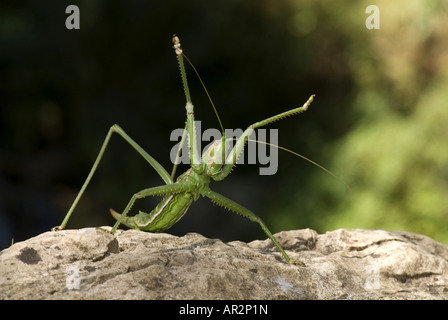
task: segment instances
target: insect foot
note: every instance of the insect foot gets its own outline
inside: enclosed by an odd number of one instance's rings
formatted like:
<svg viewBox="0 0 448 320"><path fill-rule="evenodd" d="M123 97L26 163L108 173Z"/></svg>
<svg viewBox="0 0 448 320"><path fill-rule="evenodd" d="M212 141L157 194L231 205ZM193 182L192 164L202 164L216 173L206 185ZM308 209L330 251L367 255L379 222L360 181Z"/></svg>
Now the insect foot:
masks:
<svg viewBox="0 0 448 320"><path fill-rule="evenodd" d="M297 266L306 267L305 263L304 263L301 261L300 261L291 260L287 262L290 264L297 265Z"/></svg>
<svg viewBox="0 0 448 320"><path fill-rule="evenodd" d="M97 227L96 229L113 235L116 233L111 229L111 230L106 229L102 227Z"/></svg>
<svg viewBox="0 0 448 320"><path fill-rule="evenodd" d="M54 227L50 230L53 231L59 231L63 230L63 227L61 226L58 226Z"/></svg>

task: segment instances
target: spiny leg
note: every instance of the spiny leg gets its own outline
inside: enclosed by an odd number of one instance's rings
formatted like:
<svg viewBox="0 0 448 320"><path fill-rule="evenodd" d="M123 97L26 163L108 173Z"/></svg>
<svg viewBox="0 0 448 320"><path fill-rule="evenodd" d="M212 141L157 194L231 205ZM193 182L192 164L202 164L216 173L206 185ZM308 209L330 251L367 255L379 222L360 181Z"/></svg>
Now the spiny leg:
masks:
<svg viewBox="0 0 448 320"><path fill-rule="evenodd" d="M194 171L198 172L201 171L199 152L197 145L196 138L196 130L194 122L194 106L193 106L189 89L187 77L183 57L183 51L181 47L180 41L178 37L174 35L172 40L173 40L174 47L179 66L186 99L186 103L187 119L185 127L185 130L188 135L189 151L190 160L190 164Z"/></svg>
<svg viewBox="0 0 448 320"><path fill-rule="evenodd" d="M261 219L251 211L246 208L222 195L211 190L205 191L203 195L222 206L223 206L235 212L240 214L254 222L258 223L266 234L272 241L277 248L281 253L287 263L296 265L305 266L303 262L299 261L295 261L291 260L282 247L269 230Z"/></svg>
<svg viewBox="0 0 448 320"><path fill-rule="evenodd" d="M111 214L116 218L118 218L111 230L110 233L115 233L119 226L126 217L129 212L133 206L136 200L151 196L162 195L173 193L186 192L190 191L191 188L189 186L182 183L175 183L171 184L149 188L140 191L134 194L128 203L121 215L117 213L111 208Z"/></svg>
<svg viewBox="0 0 448 320"><path fill-rule="evenodd" d="M53 231L58 230L64 229L70 217L78 203L88 185L96 170L99 164L106 149L110 139L113 133L117 133L129 143L150 165L154 168L164 181L168 184L172 184L173 180L165 169L152 157L131 138L126 134L122 128L115 124L110 128L92 168L84 183L82 187L69 210L60 226L52 228Z"/></svg>
<svg viewBox="0 0 448 320"><path fill-rule="evenodd" d="M268 124L282 119L289 116L299 114L307 110L309 106L312 102L315 96L313 94L303 106L290 110L269 118L255 123L248 127L244 132L239 138L236 143L234 147L226 159L222 170L220 174L213 177L215 181L223 180L231 171L236 162L239 155L242 151L246 142L255 129L264 126Z"/></svg>

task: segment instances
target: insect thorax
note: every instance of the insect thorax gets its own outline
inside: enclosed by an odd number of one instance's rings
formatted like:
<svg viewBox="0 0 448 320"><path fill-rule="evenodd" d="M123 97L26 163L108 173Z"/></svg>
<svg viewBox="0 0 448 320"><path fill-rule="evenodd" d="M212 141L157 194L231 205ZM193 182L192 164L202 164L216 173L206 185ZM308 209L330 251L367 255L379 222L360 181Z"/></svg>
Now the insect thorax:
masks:
<svg viewBox="0 0 448 320"><path fill-rule="evenodd" d="M177 178L176 183L180 183L185 184L192 188L188 192L192 194L194 201L198 199L202 191L209 188L208 187L210 183L210 178L207 174L203 173L198 173L196 172L191 168L182 174Z"/></svg>

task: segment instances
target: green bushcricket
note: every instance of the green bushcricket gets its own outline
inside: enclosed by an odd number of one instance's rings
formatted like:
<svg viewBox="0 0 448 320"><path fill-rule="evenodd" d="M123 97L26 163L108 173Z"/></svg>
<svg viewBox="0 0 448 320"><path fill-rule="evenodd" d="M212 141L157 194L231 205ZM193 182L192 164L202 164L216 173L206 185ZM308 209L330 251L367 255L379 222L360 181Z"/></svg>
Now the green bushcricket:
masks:
<svg viewBox="0 0 448 320"><path fill-rule="evenodd" d="M121 127L115 124L110 129L88 176L60 226L55 227L51 230L61 230L65 228L69 219L95 172L101 160L113 133L117 133L131 145L157 172L167 185L153 187L142 190L134 194L121 214L110 208L112 216L117 220L110 232L113 234L121 224L134 229L152 232L163 232L181 219L193 201L198 200L200 196L206 197L214 202L259 224L262 229L278 249L287 263L304 266L304 262L291 260L288 255L261 219L250 210L220 194L211 190L209 186L211 180L220 181L227 177L236 163L238 156L243 150L245 143L256 128L262 127L280 119L306 111L313 100L314 94L302 106L255 123L249 126L237 140L233 149L228 152L229 144L233 139L226 139L223 131L222 139L216 140L204 153L200 159L196 141L196 133L194 123L194 108L191 100L183 58L188 59L183 53L178 36L173 36L173 45L178 61L186 99L186 109L187 117L184 134L179 147L179 153L186 136L189 142L189 154L191 167L174 181L176 168L175 164L171 175L152 157L131 138L125 132ZM127 217L136 200L151 196L158 196L165 195L159 203L150 213L140 212L134 216ZM328 171L305 157L301 156L324 170ZM292 151L279 147L287 151Z"/></svg>

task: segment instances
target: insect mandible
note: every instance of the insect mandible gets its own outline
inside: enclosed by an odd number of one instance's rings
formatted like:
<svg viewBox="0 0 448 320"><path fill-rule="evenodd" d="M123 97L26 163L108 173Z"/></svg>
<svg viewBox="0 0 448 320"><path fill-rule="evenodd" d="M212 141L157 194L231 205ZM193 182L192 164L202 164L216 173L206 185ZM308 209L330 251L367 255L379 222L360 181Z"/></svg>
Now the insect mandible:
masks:
<svg viewBox="0 0 448 320"><path fill-rule="evenodd" d="M227 147L232 139L226 139L224 133L221 139L215 140L200 158L196 140L196 132L194 122L194 107L191 100L184 63L184 56L178 36L173 36L173 45L179 65L186 99L186 110L187 118L185 128L186 135L189 142L189 154L191 167L174 181L175 165L171 175L152 157L131 138L117 123L110 128L97 157L88 176L60 226L55 227L51 230L61 230L65 228L74 210L96 170L113 133L117 133L133 147L157 172L167 185L158 186L144 189L134 194L121 214L112 209L110 211L116 222L110 231L113 235L121 224L134 229L152 232L163 232L180 220L194 201L198 200L200 196L206 197L214 202L259 224L262 229L278 249L287 263L304 266L304 262L291 260L288 255L261 219L250 210L230 199L210 189L209 185L211 180L220 181L227 177L236 163L238 156L243 150L245 144L255 129L261 127L288 116L305 112L313 100L314 94L301 106L250 125L236 141L235 146L228 152ZM160 195L164 197L150 213L142 212L130 217L128 215L136 200L147 197Z"/></svg>

